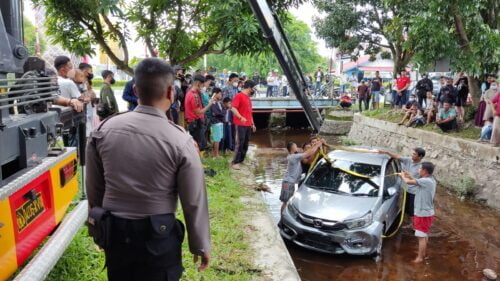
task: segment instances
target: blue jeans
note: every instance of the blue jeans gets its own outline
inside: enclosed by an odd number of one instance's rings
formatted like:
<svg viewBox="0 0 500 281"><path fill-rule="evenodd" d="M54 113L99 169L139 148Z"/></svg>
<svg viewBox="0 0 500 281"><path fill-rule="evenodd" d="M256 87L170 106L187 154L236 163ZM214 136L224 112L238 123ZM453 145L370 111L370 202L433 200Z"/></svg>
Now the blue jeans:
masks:
<svg viewBox="0 0 500 281"><path fill-rule="evenodd" d="M316 82L315 87L315 95L319 95L321 90L321 82Z"/></svg>
<svg viewBox="0 0 500 281"><path fill-rule="evenodd" d="M378 103L380 98L380 93L382 92L378 91L372 91L372 98L373 102Z"/></svg>
<svg viewBox="0 0 500 281"><path fill-rule="evenodd" d="M266 95L266 97L271 97L273 93L273 86L267 86Z"/></svg>
<svg viewBox="0 0 500 281"><path fill-rule="evenodd" d="M395 90L392 94L396 96L396 99L394 103L394 105L401 106L405 106L408 99L407 100L407 95L409 95L409 91L407 90L406 90L402 92L400 96Z"/></svg>
<svg viewBox="0 0 500 281"><path fill-rule="evenodd" d="M220 150L224 151L227 150L234 150L233 133L232 129L232 125L226 122L223 125L223 136L220 147Z"/></svg>
<svg viewBox="0 0 500 281"><path fill-rule="evenodd" d="M481 130L480 140L489 141L491 139L492 131L492 124L488 124L488 125L483 126Z"/></svg>
<svg viewBox="0 0 500 281"><path fill-rule="evenodd" d="M282 90L283 94L283 96L288 96L288 91L287 86L283 86Z"/></svg>

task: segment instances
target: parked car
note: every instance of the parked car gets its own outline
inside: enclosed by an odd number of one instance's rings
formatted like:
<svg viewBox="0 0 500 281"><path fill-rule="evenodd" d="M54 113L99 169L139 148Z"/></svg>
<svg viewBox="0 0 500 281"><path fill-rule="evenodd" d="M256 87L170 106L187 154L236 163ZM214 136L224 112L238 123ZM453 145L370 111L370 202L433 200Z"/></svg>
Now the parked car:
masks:
<svg viewBox="0 0 500 281"><path fill-rule="evenodd" d="M384 154L336 150L328 154L331 162L321 159L300 186L283 211L280 226L280 232L283 238L305 248L316 251L333 254L374 255L380 254L382 249L382 237L397 220L402 209L403 187L403 182L400 177L394 174L401 171L399 160L392 159Z"/></svg>

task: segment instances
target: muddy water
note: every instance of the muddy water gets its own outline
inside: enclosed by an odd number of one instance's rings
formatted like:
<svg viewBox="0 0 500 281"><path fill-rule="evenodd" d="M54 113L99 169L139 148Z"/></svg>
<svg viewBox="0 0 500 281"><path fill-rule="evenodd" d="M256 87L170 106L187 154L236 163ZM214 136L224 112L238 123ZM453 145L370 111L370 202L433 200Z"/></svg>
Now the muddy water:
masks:
<svg viewBox="0 0 500 281"><path fill-rule="evenodd" d="M436 211L436 216L430 236L428 248L428 257L422 265L415 265L410 262L415 258L417 247L417 242L410 228L402 228L394 237L384 240L382 261L378 263L369 258L348 256L344 255L338 256L321 254L290 245L288 247L302 280L312 281L333 280L360 280L364 281L379 280L440 280L482 280L482 270L488 267L500 273L500 213L477 204L462 201L439 186L435 201ZM276 221L278 221L280 203L278 199L282 176L286 168L285 149L286 142L291 141L301 143L308 138L309 133L304 131L295 131L278 134L263 131L253 135L251 140L256 148L255 155L259 165L255 172L258 182L264 182L272 189L272 193L262 193Z"/></svg>

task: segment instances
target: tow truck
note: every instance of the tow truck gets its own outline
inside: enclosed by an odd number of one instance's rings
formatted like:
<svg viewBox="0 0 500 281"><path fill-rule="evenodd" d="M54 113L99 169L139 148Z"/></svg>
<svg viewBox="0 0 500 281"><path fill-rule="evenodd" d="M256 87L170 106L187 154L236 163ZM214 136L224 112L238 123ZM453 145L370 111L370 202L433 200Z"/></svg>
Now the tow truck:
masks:
<svg viewBox="0 0 500 281"><path fill-rule="evenodd" d="M78 166L84 164L83 144L85 140L85 115L66 108L50 105L58 95L58 86L54 78L46 75L44 61L34 57L28 58L28 52L23 43L22 14L21 0L1 0L0 5L0 280L7 280L22 266L22 271L16 275L14 280L43 280L56 262L85 220L87 212L87 204L85 200L81 201L75 206L70 214L66 214L79 189L78 174ZM80 136L78 147L64 147L58 145L60 137L71 127ZM33 252L38 248L43 241L44 245L34 257Z"/></svg>

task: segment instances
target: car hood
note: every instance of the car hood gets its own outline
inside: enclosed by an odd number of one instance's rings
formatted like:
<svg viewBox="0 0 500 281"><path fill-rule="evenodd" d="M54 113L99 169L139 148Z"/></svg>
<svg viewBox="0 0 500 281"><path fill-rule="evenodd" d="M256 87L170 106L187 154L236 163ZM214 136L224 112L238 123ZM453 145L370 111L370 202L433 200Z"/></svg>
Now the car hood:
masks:
<svg viewBox="0 0 500 281"><path fill-rule="evenodd" d="M377 201L378 197L357 197L332 193L310 188L304 185L297 192L294 196L292 202L298 211L307 216L333 221L337 221L341 222L348 219L353 219L360 218L374 208Z"/></svg>

